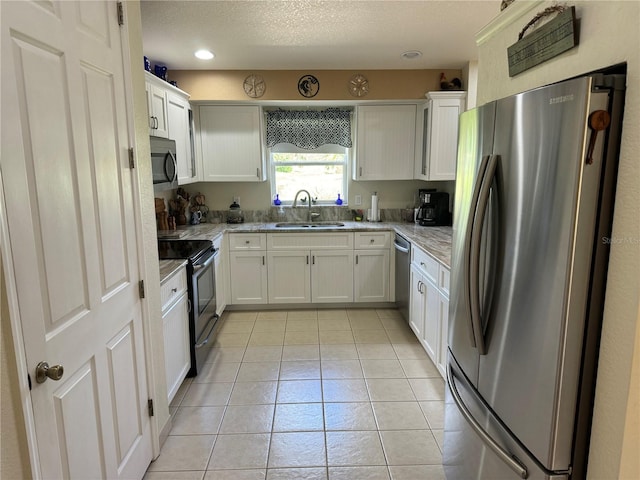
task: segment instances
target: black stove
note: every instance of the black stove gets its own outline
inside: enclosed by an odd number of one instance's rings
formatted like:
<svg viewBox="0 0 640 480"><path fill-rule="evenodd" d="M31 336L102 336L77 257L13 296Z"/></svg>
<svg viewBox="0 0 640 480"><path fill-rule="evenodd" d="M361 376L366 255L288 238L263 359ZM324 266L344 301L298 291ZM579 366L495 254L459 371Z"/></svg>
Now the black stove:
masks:
<svg viewBox="0 0 640 480"><path fill-rule="evenodd" d="M159 260L187 259L186 269L188 278L189 318L191 368L187 376L196 376L204 363L213 346L219 318L216 312L215 285L215 258L217 250L211 241L203 240L158 240Z"/></svg>
<svg viewBox="0 0 640 480"><path fill-rule="evenodd" d="M187 259L193 264L197 264L199 259L213 249L212 242L207 240L158 240L159 260L182 259Z"/></svg>

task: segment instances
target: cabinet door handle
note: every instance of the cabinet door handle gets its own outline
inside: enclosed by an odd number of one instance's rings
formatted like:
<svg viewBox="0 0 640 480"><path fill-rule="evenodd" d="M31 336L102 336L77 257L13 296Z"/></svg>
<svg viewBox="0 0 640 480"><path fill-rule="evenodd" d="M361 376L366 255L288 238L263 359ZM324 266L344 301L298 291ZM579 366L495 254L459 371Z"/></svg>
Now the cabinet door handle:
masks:
<svg viewBox="0 0 640 480"><path fill-rule="evenodd" d="M307 254L306 259L306 264L309 265L309 257Z"/></svg>
<svg viewBox="0 0 640 480"><path fill-rule="evenodd" d="M355 264L358 265L358 255L356 255L355 260Z"/></svg>
<svg viewBox="0 0 640 480"><path fill-rule="evenodd" d="M315 256L312 256L312 264L316 265L315 264Z"/></svg>
<svg viewBox="0 0 640 480"><path fill-rule="evenodd" d="M260 177L260 170L258 167L256 170L256 175L259 179Z"/></svg>
<svg viewBox="0 0 640 480"><path fill-rule="evenodd" d="M265 263L265 257L263 254L262 259L262 264L264 267Z"/></svg>
<svg viewBox="0 0 640 480"><path fill-rule="evenodd" d="M362 176L362 167L359 167L359 176Z"/></svg>

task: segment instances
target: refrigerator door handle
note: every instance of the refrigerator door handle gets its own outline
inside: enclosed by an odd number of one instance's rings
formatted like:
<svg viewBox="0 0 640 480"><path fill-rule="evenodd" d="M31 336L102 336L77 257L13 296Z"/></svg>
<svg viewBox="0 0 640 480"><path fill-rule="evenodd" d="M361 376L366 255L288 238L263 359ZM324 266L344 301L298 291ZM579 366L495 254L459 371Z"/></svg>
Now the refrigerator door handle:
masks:
<svg viewBox="0 0 640 480"><path fill-rule="evenodd" d="M482 427L473 416L466 406L457 389L455 382L455 378L450 363L447 368L447 383L449 384L453 399L462 415L482 441L510 468L523 479L527 479L529 475L526 467L512 454L495 441Z"/></svg>
<svg viewBox="0 0 640 480"><path fill-rule="evenodd" d="M464 286L465 290L464 294L469 298L472 294L472 290L471 267L471 241L475 219L480 193L489 161L491 155L485 155L480 163L478 170L478 176L471 195L471 208L469 214L469 218L464 236L465 240L464 247L464 257L466 264L464 279ZM472 312L469 312L469 337L472 347L477 347L476 334L473 319Z"/></svg>
<svg viewBox="0 0 640 480"><path fill-rule="evenodd" d="M475 345L480 355L485 355L487 351L482 324L482 320L480 304L480 289L479 285L480 267L480 254L483 226L492 184L493 182L498 161L500 157L496 155L489 156L478 194L475 212L473 216L469 246L469 271L468 280L469 284L470 314L474 337L475 337Z"/></svg>

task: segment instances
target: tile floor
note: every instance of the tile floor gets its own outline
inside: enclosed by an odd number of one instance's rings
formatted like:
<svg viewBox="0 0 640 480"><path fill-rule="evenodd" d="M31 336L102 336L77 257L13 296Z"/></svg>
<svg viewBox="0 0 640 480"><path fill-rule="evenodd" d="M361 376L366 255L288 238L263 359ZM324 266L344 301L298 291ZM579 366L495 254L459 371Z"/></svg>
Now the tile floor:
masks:
<svg viewBox="0 0 640 480"><path fill-rule="evenodd" d="M175 413L173 427L158 459L150 465L145 479L254 480L386 480L445 479L441 464L444 382L405 322L394 309L341 309L243 312L225 312L216 345L200 375L185 381L171 405Z"/></svg>

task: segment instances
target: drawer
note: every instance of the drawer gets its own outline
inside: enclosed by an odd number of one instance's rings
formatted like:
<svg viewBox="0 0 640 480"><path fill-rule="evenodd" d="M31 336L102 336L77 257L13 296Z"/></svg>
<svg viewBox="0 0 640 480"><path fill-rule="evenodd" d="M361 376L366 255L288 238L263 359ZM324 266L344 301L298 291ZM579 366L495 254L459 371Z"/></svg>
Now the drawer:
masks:
<svg viewBox="0 0 640 480"><path fill-rule="evenodd" d="M186 267L182 267L169 277L165 281L161 283L160 292L162 309L163 313L167 307L168 307L187 290L187 282Z"/></svg>
<svg viewBox="0 0 640 480"><path fill-rule="evenodd" d="M371 249L390 248L390 232L355 232L355 249Z"/></svg>
<svg viewBox="0 0 640 480"><path fill-rule="evenodd" d="M267 240L268 250L285 250L289 251L296 250L323 250L346 249L353 249L353 232L313 232L311 233L275 233L267 235Z"/></svg>
<svg viewBox="0 0 640 480"><path fill-rule="evenodd" d="M439 268L439 272L438 287L447 297L449 296L450 278L450 270L446 267L440 264Z"/></svg>
<svg viewBox="0 0 640 480"><path fill-rule="evenodd" d="M412 244L412 261L422 272L425 276L431 280L433 284L438 285L440 263L424 251Z"/></svg>
<svg viewBox="0 0 640 480"><path fill-rule="evenodd" d="M244 251L249 250L266 250L266 234L260 233L249 233L245 234L241 233L231 233L229 236L229 246L230 250L240 250Z"/></svg>

